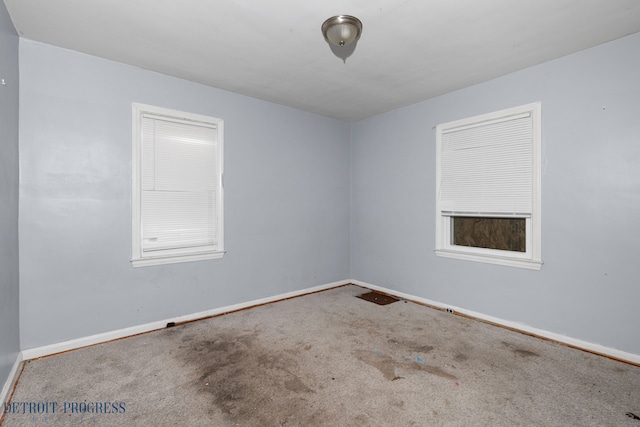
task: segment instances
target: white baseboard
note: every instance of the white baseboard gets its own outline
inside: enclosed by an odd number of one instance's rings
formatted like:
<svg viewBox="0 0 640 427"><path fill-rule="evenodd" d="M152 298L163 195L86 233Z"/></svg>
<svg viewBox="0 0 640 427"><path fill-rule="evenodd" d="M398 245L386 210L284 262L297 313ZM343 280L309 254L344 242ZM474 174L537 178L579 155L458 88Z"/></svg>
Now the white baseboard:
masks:
<svg viewBox="0 0 640 427"><path fill-rule="evenodd" d="M13 376L17 375L17 369L22 361L43 357L71 350L165 328L168 323L173 322L177 324L188 322L235 311L333 288L348 284L352 284L389 294L397 297L443 310L452 309L458 314L527 334L554 341L576 348L640 366L640 355L630 353L528 326L442 303L356 280L344 280L327 284L228 306L131 327L26 350L21 352L9 378L2 391L4 397L5 389L11 390L12 384L8 385Z"/></svg>
<svg viewBox="0 0 640 427"><path fill-rule="evenodd" d="M385 293L403 299L420 303L443 310L452 309L455 313L523 333L558 342L578 349L608 357L640 366L640 355L630 353L562 335L513 322L457 307L390 289L355 280L351 280L347 282L360 286Z"/></svg>
<svg viewBox="0 0 640 427"><path fill-rule="evenodd" d="M7 379L0 392L0 404L7 402L12 392L14 386L17 380L20 373L20 370L23 359L22 353L21 352L17 354L16 359L14 363Z"/></svg>
<svg viewBox="0 0 640 427"><path fill-rule="evenodd" d="M345 280L291 292L241 303L168 319L158 321L80 338L44 346L23 350L21 354L22 360L30 360L93 345L152 331L166 328L168 323L173 322L176 324L193 321L248 308L325 290L348 284L351 281Z"/></svg>

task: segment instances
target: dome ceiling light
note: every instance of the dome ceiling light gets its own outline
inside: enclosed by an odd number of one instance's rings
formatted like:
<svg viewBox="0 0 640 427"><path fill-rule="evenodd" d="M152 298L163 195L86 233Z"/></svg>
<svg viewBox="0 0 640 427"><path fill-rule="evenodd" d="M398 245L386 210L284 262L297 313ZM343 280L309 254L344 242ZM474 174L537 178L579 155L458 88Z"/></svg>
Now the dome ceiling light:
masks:
<svg viewBox="0 0 640 427"><path fill-rule="evenodd" d="M339 15L327 19L322 25L322 32L325 39L331 45L339 47L343 47L357 41L360 37L362 30L362 22L358 19L349 15Z"/></svg>

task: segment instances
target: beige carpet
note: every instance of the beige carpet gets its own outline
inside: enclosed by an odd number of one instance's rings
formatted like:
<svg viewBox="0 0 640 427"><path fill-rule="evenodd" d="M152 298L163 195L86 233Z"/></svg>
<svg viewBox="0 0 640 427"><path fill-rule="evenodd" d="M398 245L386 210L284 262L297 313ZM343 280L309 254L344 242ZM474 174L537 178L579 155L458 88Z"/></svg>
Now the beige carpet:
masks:
<svg viewBox="0 0 640 427"><path fill-rule="evenodd" d="M640 426L640 421L628 417L627 412L640 414L640 368L404 301L382 306L354 297L368 291L356 286L347 286L41 359L26 363L2 426L342 426Z"/></svg>

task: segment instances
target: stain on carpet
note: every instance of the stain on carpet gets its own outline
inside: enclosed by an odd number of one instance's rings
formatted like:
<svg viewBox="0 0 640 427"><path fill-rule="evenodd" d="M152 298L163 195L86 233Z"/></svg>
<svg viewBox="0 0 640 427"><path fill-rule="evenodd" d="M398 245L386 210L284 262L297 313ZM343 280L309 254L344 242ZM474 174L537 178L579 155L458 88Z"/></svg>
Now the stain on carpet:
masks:
<svg viewBox="0 0 640 427"><path fill-rule="evenodd" d="M457 380L457 377L445 371L440 367L428 365L421 363L415 362L411 362L411 368L418 371L423 371L437 376L443 378L451 380Z"/></svg>
<svg viewBox="0 0 640 427"><path fill-rule="evenodd" d="M460 353L456 353L454 357L454 361L459 362L463 362L467 360L468 360L468 356L466 354Z"/></svg>
<svg viewBox="0 0 640 427"><path fill-rule="evenodd" d="M395 347L408 350L412 352L421 353L428 353L434 350L434 347L430 345L427 345L410 340L392 338L388 340L388 343Z"/></svg>
<svg viewBox="0 0 640 427"><path fill-rule="evenodd" d="M292 347L283 347L276 342L269 342L262 339L259 331L251 330L227 330L197 335L184 335L181 339L180 351L175 354L189 373L186 386L212 402L208 412L212 418L222 416L234 424L245 425L321 425L322 418L318 418L318 409L305 404L306 397L317 392L312 388L318 383L311 374L300 372L300 351L310 352L311 346L307 343L298 343ZM277 412L273 411L274 407L280 408Z"/></svg>
<svg viewBox="0 0 640 427"><path fill-rule="evenodd" d="M521 348L514 344L509 343L503 341L502 344L508 348L515 354L522 357L539 357L539 354L536 353L530 350Z"/></svg>
<svg viewBox="0 0 640 427"><path fill-rule="evenodd" d="M456 376L449 373L439 367L430 365L412 360L406 360L398 361L388 355L379 354L376 352L361 350L353 352L356 358L362 362L377 369L383 375L385 379L392 381L404 378L396 374L396 369L404 371L419 372L425 372L445 379L456 380Z"/></svg>
<svg viewBox="0 0 640 427"><path fill-rule="evenodd" d="M299 393L316 393L314 391L304 384L304 383L299 377L295 376L291 379L285 380L284 385L286 389L292 392Z"/></svg>
<svg viewBox="0 0 640 427"><path fill-rule="evenodd" d="M354 351L354 356L359 360L366 364L375 368L388 380L393 381L396 377L394 360L390 356L384 355L379 355L374 352L362 350Z"/></svg>

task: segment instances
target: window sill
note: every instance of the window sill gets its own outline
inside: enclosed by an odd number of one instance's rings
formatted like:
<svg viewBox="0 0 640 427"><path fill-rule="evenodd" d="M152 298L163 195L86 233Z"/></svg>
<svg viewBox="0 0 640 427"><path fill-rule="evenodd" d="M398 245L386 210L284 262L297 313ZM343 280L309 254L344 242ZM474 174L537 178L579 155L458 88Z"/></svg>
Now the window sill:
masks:
<svg viewBox="0 0 640 427"><path fill-rule="evenodd" d="M540 270L543 263L542 261L534 260L509 258L489 255L484 255L456 252L458 251L441 250L435 250L436 255L443 257L466 260L480 262L495 264L527 269L534 270Z"/></svg>
<svg viewBox="0 0 640 427"><path fill-rule="evenodd" d="M213 259L218 259L223 257L225 253L223 250L218 252L199 253L184 255L154 256L156 257L149 256L142 258L132 258L131 261L133 267L141 267L159 265L206 260Z"/></svg>

